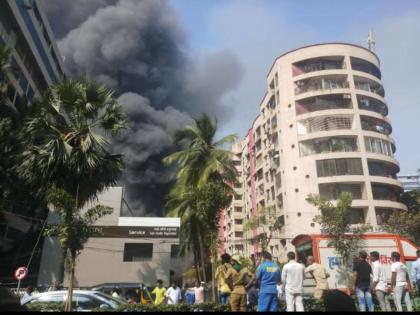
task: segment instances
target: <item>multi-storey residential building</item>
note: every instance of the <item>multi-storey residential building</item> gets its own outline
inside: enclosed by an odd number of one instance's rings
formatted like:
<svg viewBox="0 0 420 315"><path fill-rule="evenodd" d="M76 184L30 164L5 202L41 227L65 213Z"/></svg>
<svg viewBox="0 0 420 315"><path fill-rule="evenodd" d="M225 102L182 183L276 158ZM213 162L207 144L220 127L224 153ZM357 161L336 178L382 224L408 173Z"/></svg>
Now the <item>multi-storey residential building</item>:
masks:
<svg viewBox="0 0 420 315"><path fill-rule="evenodd" d="M399 171L399 162L394 158L395 142L390 136L392 128L388 117L388 108L381 79L380 62L375 53L363 47L344 43L330 43L307 46L285 53L276 59L267 75L267 91L260 105L260 112L244 140L234 147L235 154L241 161L240 189L237 193L238 197L224 215L225 237L224 250L246 255L258 252L258 245L248 242L262 230L242 231L239 223L253 216L261 209L275 209L274 214L284 225L273 234L268 249L282 261L285 252L292 249L291 240L299 234L315 234L321 232L319 225L312 220L319 211L305 200L309 194L318 194L327 200L336 200L341 192L349 192L353 195L352 218L354 223L369 223L378 230L392 210L407 210L398 200L402 187L396 176ZM235 203L242 206L235 212Z"/></svg>
<svg viewBox="0 0 420 315"><path fill-rule="evenodd" d="M11 49L11 58L10 63L13 70L4 78L0 78L0 80L7 80L8 85L7 94L7 105L18 108L26 97L29 104L43 93L50 84L61 81L64 77L62 61L45 13L38 0L0 0L0 47L7 47ZM27 264L32 256L29 276L21 285L36 284L40 254L40 248L34 248L42 226L42 214L35 218L34 209L22 202L20 214L5 210L2 214L0 221L0 280L3 284L14 285L13 272L17 267ZM47 215L46 208L43 216Z"/></svg>
<svg viewBox="0 0 420 315"><path fill-rule="evenodd" d="M404 191L419 190L420 188L420 168L417 173L417 174L408 175L402 176L404 175L398 176L398 178L401 182L404 188Z"/></svg>

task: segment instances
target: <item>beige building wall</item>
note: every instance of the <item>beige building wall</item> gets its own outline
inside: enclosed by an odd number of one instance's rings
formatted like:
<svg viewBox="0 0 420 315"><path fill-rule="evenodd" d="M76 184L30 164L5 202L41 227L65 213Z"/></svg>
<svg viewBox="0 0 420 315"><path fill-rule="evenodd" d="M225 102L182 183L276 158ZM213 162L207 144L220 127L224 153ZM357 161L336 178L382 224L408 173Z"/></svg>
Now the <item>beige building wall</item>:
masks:
<svg viewBox="0 0 420 315"><path fill-rule="evenodd" d="M369 223L378 231L391 210L407 210L397 199L402 187L396 176L399 170L399 162L394 158L395 142L390 136L392 129L388 117L388 106L385 99L385 92L381 82L380 63L377 55L363 47L342 43L334 43L308 46L285 53L275 60L267 76L267 91L260 104L260 112L245 139L234 147L235 154L242 147L241 161L242 173L239 180L242 184L243 217L252 216L254 206L252 204L253 192L257 210L263 207L275 207L276 214L284 220L284 227L274 235L268 249L280 260L285 260L285 253L293 248L290 241L299 234L316 234L321 232L319 226L312 221L318 210L305 201L309 194L319 194L326 199L335 200L341 191L348 191L353 193L354 223ZM255 252L255 248L245 244L243 239L245 256ZM236 242L236 247L226 246L233 254L239 248ZM252 238L253 231L244 234Z"/></svg>
<svg viewBox="0 0 420 315"><path fill-rule="evenodd" d="M191 257L185 257L180 264L181 258L171 257L171 246L179 244L179 239L159 238L102 238L90 238L81 253L77 258L75 274L75 287L90 287L105 283L143 283L149 286L153 286L157 279L162 279L165 286L169 286L171 269L178 277L193 265ZM156 218L120 217L123 193L123 187L111 187L98 196L98 200L85 206L86 210L97 204L112 207L115 211L110 215L100 218L95 225L100 226L179 226L179 218ZM56 238L45 238L38 283L43 284L51 284L56 280L60 263L60 248ZM135 261L124 261L124 249L125 243L153 243L153 257ZM58 217L52 210L49 217L49 223L55 223ZM68 282L65 278L64 286Z"/></svg>

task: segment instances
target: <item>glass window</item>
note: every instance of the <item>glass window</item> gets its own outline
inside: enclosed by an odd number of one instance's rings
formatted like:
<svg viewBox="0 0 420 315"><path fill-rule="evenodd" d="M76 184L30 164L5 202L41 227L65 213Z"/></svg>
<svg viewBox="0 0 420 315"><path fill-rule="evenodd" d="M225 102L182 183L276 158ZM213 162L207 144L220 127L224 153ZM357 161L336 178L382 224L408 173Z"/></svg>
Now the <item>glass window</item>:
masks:
<svg viewBox="0 0 420 315"><path fill-rule="evenodd" d="M125 243L124 246L124 254L123 261L125 262L140 261L147 260L151 260L153 255L153 244L149 243Z"/></svg>
<svg viewBox="0 0 420 315"><path fill-rule="evenodd" d="M353 152L358 151L357 141L357 137L344 137L342 138L336 137L332 138L322 138L304 141L299 143L300 151L300 155L304 156L323 153L336 152Z"/></svg>
<svg viewBox="0 0 420 315"><path fill-rule="evenodd" d="M369 137L365 137L365 141L366 151L374 153L383 154L389 156L393 156L393 152L392 150L391 143L385 140L377 138Z"/></svg>
<svg viewBox="0 0 420 315"><path fill-rule="evenodd" d="M345 175L363 175L363 170L362 166L361 159L354 158L352 159L333 159L321 160L317 161L317 169L318 177L334 176Z"/></svg>
<svg viewBox="0 0 420 315"><path fill-rule="evenodd" d="M351 224L361 224L365 223L365 219L364 210L363 208L351 208L350 211L350 220Z"/></svg>
<svg viewBox="0 0 420 315"><path fill-rule="evenodd" d="M355 199L362 199L362 184L320 184L319 187L320 196L325 199L330 200L336 200L342 192L348 192L352 194L352 198Z"/></svg>
<svg viewBox="0 0 420 315"><path fill-rule="evenodd" d="M85 295L80 295L76 293L73 297L73 308L76 310L91 310L97 308L99 308L101 304L107 304L104 302L102 302L98 299L94 297Z"/></svg>
<svg viewBox="0 0 420 315"><path fill-rule="evenodd" d="M175 258L179 256L180 249L180 245L171 245L171 258Z"/></svg>

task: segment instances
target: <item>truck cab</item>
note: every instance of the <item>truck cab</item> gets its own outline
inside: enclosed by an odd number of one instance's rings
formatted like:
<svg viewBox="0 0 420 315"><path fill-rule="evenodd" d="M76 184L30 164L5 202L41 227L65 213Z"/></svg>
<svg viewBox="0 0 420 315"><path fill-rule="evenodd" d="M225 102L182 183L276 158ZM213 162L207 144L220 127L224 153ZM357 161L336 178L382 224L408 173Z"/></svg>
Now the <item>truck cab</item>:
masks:
<svg viewBox="0 0 420 315"><path fill-rule="evenodd" d="M306 263L306 258L310 255L314 256L316 262L324 266L330 275L328 281L330 289L348 289L348 287L346 279L351 279L353 270L343 269L342 258L336 253L334 248L329 246L329 238L325 235L298 235L293 239L292 243L295 247L298 261L304 264ZM374 251L378 251L380 255L380 262L386 266L388 282L390 283L391 279L391 253L395 251L401 254L401 262L406 264L411 271L411 265L416 259L416 252L418 247L408 240L395 234L377 233L368 233L363 236L359 248L354 252L354 257L357 257L360 250L364 250L368 253ZM370 256L368 260L370 263Z"/></svg>

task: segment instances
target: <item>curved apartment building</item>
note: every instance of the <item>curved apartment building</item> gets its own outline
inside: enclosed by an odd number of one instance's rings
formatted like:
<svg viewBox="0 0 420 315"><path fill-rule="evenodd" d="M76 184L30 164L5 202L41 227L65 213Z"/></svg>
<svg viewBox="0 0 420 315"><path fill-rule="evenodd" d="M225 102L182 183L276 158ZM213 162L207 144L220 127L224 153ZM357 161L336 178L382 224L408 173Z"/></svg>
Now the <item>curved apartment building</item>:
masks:
<svg viewBox="0 0 420 315"><path fill-rule="evenodd" d="M403 188L396 175L399 171L399 163L394 157L395 143L391 136L392 128L388 117L388 106L385 99L385 91L381 80L380 61L373 52L363 47L344 43L328 43L308 46L291 51L278 57L273 64L267 76L267 91L260 105L260 112L245 139L234 148L240 170L240 185L233 205L226 211L223 219L225 250L232 253L249 254L258 251L258 246L250 240L261 231L257 230L246 231L242 225L262 208L275 209L275 215L284 225L281 230L273 235L268 249L281 260L286 251L292 249L291 240L298 234L315 234L320 232L320 227L312 221L318 210L305 200L310 193L319 194L328 200L336 200L341 192L349 192L353 195L352 220L356 223L369 223L378 230L393 209L406 210L405 206L399 202L399 195Z"/></svg>

